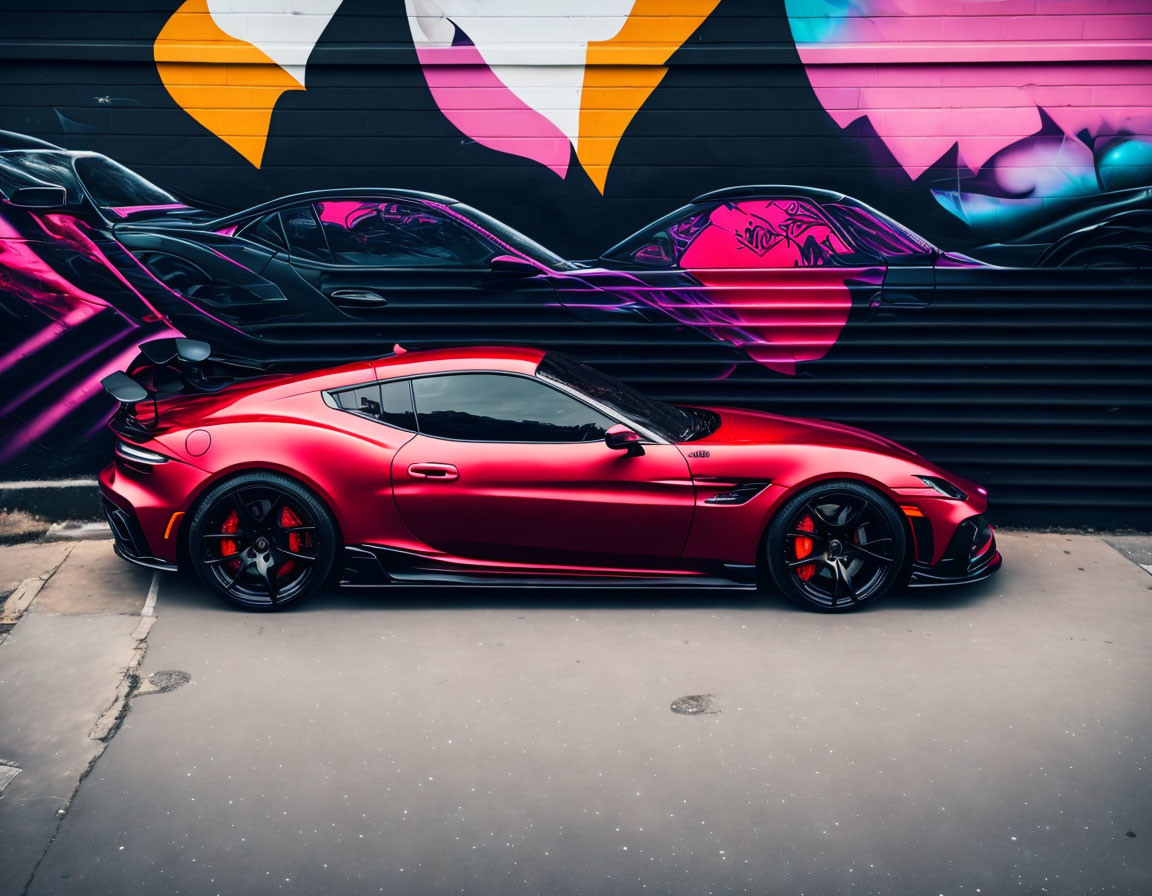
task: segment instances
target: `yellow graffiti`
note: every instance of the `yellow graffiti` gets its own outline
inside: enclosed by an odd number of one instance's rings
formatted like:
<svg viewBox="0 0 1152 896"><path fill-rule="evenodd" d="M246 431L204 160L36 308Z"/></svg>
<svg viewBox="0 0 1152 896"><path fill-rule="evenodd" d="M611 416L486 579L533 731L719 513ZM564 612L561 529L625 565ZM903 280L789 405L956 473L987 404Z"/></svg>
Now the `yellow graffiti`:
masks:
<svg viewBox="0 0 1152 896"><path fill-rule="evenodd" d="M224 32L213 20L205 0L186 0L166 23L154 44L154 57L160 77L172 99L199 123L234 149L257 168L261 166L274 107L284 91L303 89L297 80L259 49Z"/></svg>
<svg viewBox="0 0 1152 896"><path fill-rule="evenodd" d="M161 80L174 101L198 122L259 168L263 160L273 109L284 91L301 89L306 52L298 65L274 61L260 46L278 27L269 15L254 43L229 34L213 16L209 0L186 0L164 25L154 44L154 57ZM612 38L586 43L576 126L568 132L578 160L602 194L620 141L637 113L667 73L667 61L714 10L720 0L635 0L620 30ZM339 3L330 1L319 14L333 15ZM516 44L515 19L510 19L509 42ZM306 51L314 44L318 31L311 41L300 42ZM546 94L549 87L546 78L542 84Z"/></svg>
<svg viewBox="0 0 1152 896"><path fill-rule="evenodd" d="M603 194L608 173L620 140L637 112L666 74L666 63L675 51L687 40L718 5L719 0L679 0L675 14L668 14L667 0L637 0L624 26L610 40L588 43L581 102L577 156L594 184Z"/></svg>

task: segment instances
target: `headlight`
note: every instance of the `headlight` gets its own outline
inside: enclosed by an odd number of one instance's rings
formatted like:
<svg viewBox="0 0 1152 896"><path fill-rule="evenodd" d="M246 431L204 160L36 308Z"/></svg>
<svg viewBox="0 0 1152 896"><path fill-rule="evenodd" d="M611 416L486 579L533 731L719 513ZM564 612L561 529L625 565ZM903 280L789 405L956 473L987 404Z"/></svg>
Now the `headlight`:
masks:
<svg viewBox="0 0 1152 896"><path fill-rule="evenodd" d="M948 498L956 500L966 500L968 495L953 484L942 478L927 476L917 476L922 482L936 491L940 494Z"/></svg>
<svg viewBox="0 0 1152 896"><path fill-rule="evenodd" d="M150 465L164 464L170 459L156 452L137 446L121 440L116 443L116 454L127 460Z"/></svg>

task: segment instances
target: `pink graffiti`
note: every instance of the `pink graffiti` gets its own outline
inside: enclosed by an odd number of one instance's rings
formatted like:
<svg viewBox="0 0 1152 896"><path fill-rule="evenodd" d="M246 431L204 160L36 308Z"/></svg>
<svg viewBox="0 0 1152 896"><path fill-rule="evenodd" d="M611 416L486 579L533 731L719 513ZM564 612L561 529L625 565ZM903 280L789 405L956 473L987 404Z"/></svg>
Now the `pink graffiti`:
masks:
<svg viewBox="0 0 1152 896"><path fill-rule="evenodd" d="M852 302L845 280L851 271L821 267L830 255L848 252L848 248L810 203L794 200L772 201L754 200L716 207L709 217L709 223L681 255L680 265L702 283L707 300L738 322L737 327L713 326L712 336L736 345L765 367L789 375L795 374L798 362L821 359L832 349L847 322Z"/></svg>
<svg viewBox="0 0 1152 896"><path fill-rule="evenodd" d="M830 255L848 252L847 246L810 203L794 200L751 200L732 205L720 205L709 214L708 224L682 253L679 259L681 266L687 269L704 268L789 268L814 263L819 264Z"/></svg>
<svg viewBox="0 0 1152 896"><path fill-rule="evenodd" d="M356 200L350 201L324 201L316 204L321 221L325 223L336 224L347 229L354 227L357 221L367 216L375 214L379 211L379 205Z"/></svg>
<svg viewBox="0 0 1152 896"><path fill-rule="evenodd" d="M640 248L633 257L662 264L672 263L691 274L700 287L628 290L639 300L656 306L675 320L703 331L713 338L737 346L763 366L787 375L795 375L798 362L822 359L836 343L848 319L853 302L847 281L877 280L879 272L864 268L829 265L831 258L851 251L812 202L794 199L728 202L678 222L666 232L668 238Z"/></svg>
<svg viewBox="0 0 1152 896"><path fill-rule="evenodd" d="M1152 35L1152 21L1146 0L1113 0L1105 12L1098 0L1001 0L994 4L974 4L968 0L854 0L820 39L796 44L810 81L823 107L842 128L865 117L903 168L915 179L956 145L961 164L976 172L997 152L1042 130L1044 113L1067 135L1152 134L1152 70L1145 48ZM807 5L789 2L794 24Z"/></svg>
<svg viewBox="0 0 1152 896"><path fill-rule="evenodd" d="M454 126L477 143L497 151L515 154L537 161L562 177L567 174L572 145L559 128L520 99L497 77L474 46L452 46L448 47L417 47L417 54L430 90L439 108Z"/></svg>
<svg viewBox="0 0 1152 896"><path fill-rule="evenodd" d="M165 204L151 204L113 207L109 210L123 218L127 218L134 214L153 211L160 211L182 209L190 208L182 203L167 203Z"/></svg>
<svg viewBox="0 0 1152 896"><path fill-rule="evenodd" d="M8 462L19 455L67 417L101 392L100 380L112 372L124 369L139 352L135 339L130 346L119 353L71 391L65 399L50 403L0 449L0 463ZM184 334L169 328L147 333L148 338L178 337Z"/></svg>
<svg viewBox="0 0 1152 896"><path fill-rule="evenodd" d="M710 324L699 321L695 324L710 332L713 337L739 347L760 364L779 373L794 375L799 362L824 358L836 343L847 322L852 304L846 278L863 272L841 268L793 268L774 271L771 280L753 270L691 269L704 288L701 292L713 309L735 320L729 325L721 319Z"/></svg>
<svg viewBox="0 0 1152 896"><path fill-rule="evenodd" d="M98 296L81 289L62 276L37 253L35 242L27 240L0 214L0 287L20 296L56 318L76 312L89 316L109 307L108 303ZM54 237L53 230L45 225L41 219L32 216L32 220L41 227L49 241Z"/></svg>
<svg viewBox="0 0 1152 896"><path fill-rule="evenodd" d="M61 318L44 327L32 336L10 350L0 357L0 373L5 372L19 362L30 357L50 345L61 335L99 313L103 308L85 302L67 313Z"/></svg>
<svg viewBox="0 0 1152 896"><path fill-rule="evenodd" d="M0 356L0 372L19 380L0 410L0 417L6 417L19 409L29 409L30 419L0 447L0 463L12 460L100 392L99 380L134 357L139 342L148 336L183 335L168 326L153 306L126 280L89 235L87 225L68 215L50 214L41 216L22 213L29 232L26 236L0 213L0 287L35 307L45 319L41 327ZM106 270L139 301L144 312L138 321L99 295L81 288L53 266L45 249L61 245ZM97 326L96 333L114 331L59 361L48 375L29 380L20 376L20 363L49 348L68 333L90 331L89 321L99 316L106 329ZM57 399L45 403L37 400L46 390L75 376L80 367L95 363L114 352L115 357Z"/></svg>
<svg viewBox="0 0 1152 896"><path fill-rule="evenodd" d="M132 285L87 234L91 227L79 220L68 215L50 214L45 216L44 229L48 236L71 245L84 254L90 257L107 269L109 273L149 309L151 320L161 320L165 317L153 306L151 302ZM123 315L118 309L112 309Z"/></svg>

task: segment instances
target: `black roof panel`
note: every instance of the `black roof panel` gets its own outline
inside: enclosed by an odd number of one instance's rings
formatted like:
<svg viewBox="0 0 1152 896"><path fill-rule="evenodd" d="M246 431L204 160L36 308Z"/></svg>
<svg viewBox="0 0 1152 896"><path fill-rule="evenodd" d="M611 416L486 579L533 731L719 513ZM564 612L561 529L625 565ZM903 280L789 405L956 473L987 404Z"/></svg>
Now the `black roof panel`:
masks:
<svg viewBox="0 0 1152 896"><path fill-rule="evenodd" d="M62 148L41 139L9 131L0 130L0 152L11 150L40 149L61 150Z"/></svg>
<svg viewBox="0 0 1152 896"><path fill-rule="evenodd" d="M328 199L372 197L378 197L386 199L410 199L430 201L446 205L458 204L458 200L443 195L420 191L382 187L354 187L323 190L314 190L285 196L227 216L212 222L212 226L231 223L235 220L270 212L300 202Z"/></svg>
<svg viewBox="0 0 1152 896"><path fill-rule="evenodd" d="M844 198L844 194L819 188L793 185L745 185L725 188L706 193L693 199L693 203L721 200L757 198L763 196L788 196L809 198L824 201L837 201Z"/></svg>

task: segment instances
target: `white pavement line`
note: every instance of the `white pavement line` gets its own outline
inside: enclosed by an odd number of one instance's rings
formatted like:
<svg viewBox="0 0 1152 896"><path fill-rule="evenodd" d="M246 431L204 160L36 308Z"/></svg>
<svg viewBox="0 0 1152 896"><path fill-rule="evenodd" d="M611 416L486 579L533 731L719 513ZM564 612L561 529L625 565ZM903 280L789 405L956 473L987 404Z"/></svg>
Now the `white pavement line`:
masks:
<svg viewBox="0 0 1152 896"><path fill-rule="evenodd" d="M1145 571L1152 575L1152 564L1139 564Z"/></svg>
<svg viewBox="0 0 1152 896"><path fill-rule="evenodd" d="M158 595L160 571L154 571L147 596L145 604L141 612L141 616L146 617L150 617L155 615L154 611Z"/></svg>
<svg viewBox="0 0 1152 896"><path fill-rule="evenodd" d="M61 488L98 486L97 480L79 478L77 479L51 480L39 481L32 480L28 481L18 481L0 482L0 491L27 489L52 488Z"/></svg>

